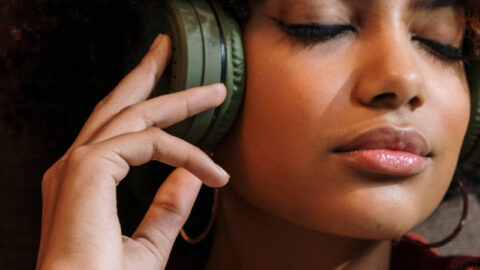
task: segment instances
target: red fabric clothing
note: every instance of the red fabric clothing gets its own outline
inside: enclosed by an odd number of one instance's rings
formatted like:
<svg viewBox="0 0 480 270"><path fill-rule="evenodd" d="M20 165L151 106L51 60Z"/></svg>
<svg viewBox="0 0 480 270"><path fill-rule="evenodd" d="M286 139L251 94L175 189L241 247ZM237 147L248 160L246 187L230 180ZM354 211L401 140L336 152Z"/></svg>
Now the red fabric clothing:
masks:
<svg viewBox="0 0 480 270"><path fill-rule="evenodd" d="M460 256L440 256L435 249L427 249L420 247L401 239L398 239L392 242L392 249L390 267L391 270L408 270L412 269L429 270L480 270L480 256L468 256L464 255ZM411 239L419 241L423 243L428 243L422 236L410 233L405 236Z"/></svg>
<svg viewBox="0 0 480 270"><path fill-rule="evenodd" d="M390 266L390 270L480 270L480 256L441 256L433 249L427 249L423 248L399 238L399 239L392 241L392 246ZM193 252L189 254L184 254L180 253L175 256L171 257L167 265L166 270L204 269L208 256L202 256L197 252ZM422 236L410 233L405 237L425 243L428 243Z"/></svg>

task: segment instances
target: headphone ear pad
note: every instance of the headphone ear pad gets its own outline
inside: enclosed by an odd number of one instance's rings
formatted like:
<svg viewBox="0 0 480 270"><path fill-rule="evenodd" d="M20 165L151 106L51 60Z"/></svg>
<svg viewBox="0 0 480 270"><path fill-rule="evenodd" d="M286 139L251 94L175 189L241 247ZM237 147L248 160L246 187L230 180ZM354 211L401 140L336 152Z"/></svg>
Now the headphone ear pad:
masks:
<svg viewBox="0 0 480 270"><path fill-rule="evenodd" d="M225 80L224 82L227 89L227 95L222 105L217 109L215 121L211 125L211 129L202 142L199 147L209 148L219 142L228 132L231 128L236 118L241 107L244 95L245 89L246 74L245 69L245 61L243 45L241 37L241 29L236 20L215 1L212 1L212 7L217 17L218 22L222 30L225 48L225 68L224 66Z"/></svg>
<svg viewBox="0 0 480 270"><path fill-rule="evenodd" d="M468 82L470 91L471 111L469 123L465 137L463 143L460 156L460 162L470 161L474 159L480 154L480 62L477 61L470 64L465 65Z"/></svg>
<svg viewBox="0 0 480 270"><path fill-rule="evenodd" d="M169 0L164 2L161 10L149 10L142 16L141 39L150 42L144 44L140 44L129 59L128 67L129 71L148 50L150 44L159 32L167 34L172 38L172 63L165 71L162 77L152 93L152 97L199 86L220 82L224 83L227 89L227 94L225 100L219 107L205 111L178 123L165 129L169 133L183 139L204 149L212 147L222 139L231 128L240 109L244 95L245 79L244 54L240 28L236 21L221 6L217 1L197 0Z"/></svg>

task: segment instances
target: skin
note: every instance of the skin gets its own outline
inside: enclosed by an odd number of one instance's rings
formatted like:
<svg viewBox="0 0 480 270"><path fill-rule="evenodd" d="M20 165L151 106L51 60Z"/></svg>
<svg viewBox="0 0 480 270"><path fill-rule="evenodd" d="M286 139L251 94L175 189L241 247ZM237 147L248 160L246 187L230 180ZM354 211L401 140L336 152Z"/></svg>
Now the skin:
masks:
<svg viewBox="0 0 480 270"><path fill-rule="evenodd" d="M202 183L212 187L220 187L227 183L229 176L201 150L160 130L188 117L221 104L226 95L225 86L218 84L191 89L183 92L145 100L150 94L171 58L171 42L168 36L159 35L140 64L118 84L116 88L97 105L75 141L62 158L46 171L42 181L42 223L41 240L36 269L164 269L174 241L189 214ZM151 161L159 161L179 167L167 178L158 191L146 215L132 237L122 236L116 208L116 186L127 174L130 166L137 166Z"/></svg>
<svg viewBox="0 0 480 270"><path fill-rule="evenodd" d="M269 1L256 5L243 34L247 64L247 90L243 110L232 132L216 150L215 160L232 175L231 184L222 189L214 243L208 269L287 269L388 269L391 239L403 234L426 218L440 202L451 180L469 118L469 96L462 62L444 62L410 39L410 33L457 46L462 45L465 22L462 10L444 8L432 11L413 11L407 8L410 0L337 1L329 0ZM42 232L37 269L164 269L174 241L189 214L202 182L215 188L225 185L230 177L201 150L160 130L198 112L220 105L225 96L225 87L218 84L146 100L168 63L171 52L170 38L160 35L142 61L95 109L71 147L45 174L42 184L43 201ZM332 151L339 145L366 130L384 125L415 129L426 137L433 154L426 168L415 176L403 177L367 173L347 167ZM131 238L122 236L116 210L115 188L128 172L130 166L143 164L153 159L180 167L172 173L161 187L143 221ZM270 17L293 23L352 23L359 31L308 47L291 41Z"/></svg>
<svg viewBox="0 0 480 270"><path fill-rule="evenodd" d="M210 269L233 269L236 264L241 269L254 269L256 264L265 269L279 269L300 262L307 262L304 269L314 269L321 265L323 269L355 269L360 261L373 256L369 269L386 269L390 246L386 241L403 235L430 215L440 202L450 184L469 117L469 96L462 61L444 63L409 38L411 33L457 46L462 44L465 21L462 10L447 8L426 11L409 9L409 1L371 1L370 5L359 1L286 1L266 1L255 8L243 34L247 63L247 91L242 114L231 136L219 147L215 158L232 176L231 182L221 193L222 209ZM417 175L405 177L366 173L347 166L332 150L363 132L379 126L414 128L425 136L433 154L426 168ZM291 41L270 17L290 23L350 23L360 30L356 33L306 47ZM221 260L225 253L231 254L230 260Z"/></svg>

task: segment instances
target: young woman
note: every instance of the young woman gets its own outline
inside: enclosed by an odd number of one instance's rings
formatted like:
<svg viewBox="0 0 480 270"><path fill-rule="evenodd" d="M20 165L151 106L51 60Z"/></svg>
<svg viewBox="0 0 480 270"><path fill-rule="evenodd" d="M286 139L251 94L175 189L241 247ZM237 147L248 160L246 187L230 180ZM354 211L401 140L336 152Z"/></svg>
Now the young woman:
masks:
<svg viewBox="0 0 480 270"><path fill-rule="evenodd" d="M382 0L360 1L316 0L265 0L235 5L244 11L243 40L245 50L247 78L246 94L242 111L231 133L213 150L215 162L205 152L161 130L183 119L219 105L225 99L225 87L219 83L146 100L171 58L171 42L169 36L159 35L142 61L95 109L71 147L45 174L43 181L43 199L42 236L37 269L163 269L167 263L172 245L189 214L202 183L212 187L221 187L213 246L205 269L386 269L403 266L392 265L392 240L403 235L426 218L438 206L452 179L469 119L470 101L463 59L465 32L474 33L469 20L479 15L467 13L479 8L476 3L451 0ZM132 237L122 236L117 215L116 187L132 166L143 164L155 160L178 167L163 183L146 215Z"/></svg>

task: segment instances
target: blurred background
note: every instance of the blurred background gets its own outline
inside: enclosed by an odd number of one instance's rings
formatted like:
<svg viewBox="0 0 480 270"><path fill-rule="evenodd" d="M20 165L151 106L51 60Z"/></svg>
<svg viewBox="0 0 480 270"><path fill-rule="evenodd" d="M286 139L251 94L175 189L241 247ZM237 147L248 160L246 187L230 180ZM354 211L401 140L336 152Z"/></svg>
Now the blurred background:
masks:
<svg viewBox="0 0 480 270"><path fill-rule="evenodd" d="M0 5L0 269L34 269L39 241L41 218L41 182L43 174L66 151L94 107L123 77L125 55L139 40L140 19L147 10L158 7L160 1L146 0L106 0L98 1L48 0L31 0L27 2L16 0L1 0ZM480 227L480 179L479 161L465 166L456 174L464 180L469 192L470 208L467 223L464 229L454 241L439 249L440 254L480 254L480 236L477 231ZM442 204L429 219L414 230L433 242L445 237L456 227L462 211L460 191L453 187ZM120 205L121 218L126 235L131 232L145 210L145 205L131 201L128 206ZM125 201L132 200L125 186L119 186L119 195Z"/></svg>

